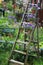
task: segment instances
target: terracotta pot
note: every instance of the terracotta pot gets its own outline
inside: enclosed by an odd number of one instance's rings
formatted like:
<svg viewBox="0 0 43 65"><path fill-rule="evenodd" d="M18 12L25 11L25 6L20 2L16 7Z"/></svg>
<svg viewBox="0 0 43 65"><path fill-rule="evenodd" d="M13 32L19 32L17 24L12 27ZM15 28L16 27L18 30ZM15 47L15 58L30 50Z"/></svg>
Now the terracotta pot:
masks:
<svg viewBox="0 0 43 65"><path fill-rule="evenodd" d="M32 10L32 14L35 14L37 12L34 10Z"/></svg>

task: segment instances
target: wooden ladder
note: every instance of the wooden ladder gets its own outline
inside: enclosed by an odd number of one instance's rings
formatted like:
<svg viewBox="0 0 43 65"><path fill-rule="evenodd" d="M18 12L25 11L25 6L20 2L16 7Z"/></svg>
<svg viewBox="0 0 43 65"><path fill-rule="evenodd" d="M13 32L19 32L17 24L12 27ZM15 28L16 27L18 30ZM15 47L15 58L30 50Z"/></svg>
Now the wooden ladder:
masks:
<svg viewBox="0 0 43 65"><path fill-rule="evenodd" d="M31 65L27 63L29 52L28 54L30 43L32 42L37 43L39 42L37 42L38 40L36 42L32 40L33 34L35 30L36 26L36 24L33 30L31 32L29 41L22 41L18 40L20 34L20 30L22 26L24 19L25 13L27 12L29 3L28 3L24 13L22 19L19 29L18 34L16 38L15 43L14 42L13 46L10 56L8 60L8 65L12 65L10 64L11 62L12 64L13 65ZM21 54L25 56L24 58L24 62L22 62L12 59L12 56L16 53L17 53ZM16 50L16 48L15 48L17 43L20 44L24 44L24 46L27 45L26 53L25 51ZM39 51L39 46L38 49ZM26 31L25 30L25 32L26 32ZM26 34L25 33L25 35L26 35ZM18 58L18 60L19 60L19 59Z"/></svg>

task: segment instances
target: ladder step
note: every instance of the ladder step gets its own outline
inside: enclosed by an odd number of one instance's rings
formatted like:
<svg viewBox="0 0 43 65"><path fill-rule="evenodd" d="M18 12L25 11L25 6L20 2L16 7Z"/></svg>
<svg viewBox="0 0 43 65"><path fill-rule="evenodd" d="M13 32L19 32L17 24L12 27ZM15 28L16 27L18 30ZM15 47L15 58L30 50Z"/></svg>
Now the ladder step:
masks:
<svg viewBox="0 0 43 65"><path fill-rule="evenodd" d="M30 42L26 42L18 40L17 39L17 43L21 43L28 44Z"/></svg>
<svg viewBox="0 0 43 65"><path fill-rule="evenodd" d="M17 61L16 61L12 59L11 58L10 62L13 63L21 65L24 65L24 63Z"/></svg>
<svg viewBox="0 0 43 65"><path fill-rule="evenodd" d="M26 52L15 50L12 51L14 52L26 55ZM28 56L34 57L38 57L35 55L28 54Z"/></svg>
<svg viewBox="0 0 43 65"><path fill-rule="evenodd" d="M28 34L28 32L23 32L26 34Z"/></svg>
<svg viewBox="0 0 43 65"><path fill-rule="evenodd" d="M20 43L29 44L29 41L25 42L23 41L17 40L17 43ZM30 40L32 41L31 42L36 43L38 42L34 40Z"/></svg>
<svg viewBox="0 0 43 65"><path fill-rule="evenodd" d="M18 40L16 41L20 43L28 44L29 41L26 42ZM1 43L7 42L4 40L0 40L0 44ZM9 43L15 43L12 41L6 41ZM35 41L32 40L33 43L37 43L37 41L33 40Z"/></svg>
<svg viewBox="0 0 43 65"><path fill-rule="evenodd" d="M17 50L14 50L14 52L15 52L26 55L26 52L21 51Z"/></svg>

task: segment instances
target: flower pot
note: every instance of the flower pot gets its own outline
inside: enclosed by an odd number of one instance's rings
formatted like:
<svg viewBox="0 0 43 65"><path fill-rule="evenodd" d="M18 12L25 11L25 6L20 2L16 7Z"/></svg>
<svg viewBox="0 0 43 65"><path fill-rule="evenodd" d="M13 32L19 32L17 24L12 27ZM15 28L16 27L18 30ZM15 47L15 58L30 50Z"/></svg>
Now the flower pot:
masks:
<svg viewBox="0 0 43 65"><path fill-rule="evenodd" d="M36 10L32 10L32 14L35 14L36 12Z"/></svg>

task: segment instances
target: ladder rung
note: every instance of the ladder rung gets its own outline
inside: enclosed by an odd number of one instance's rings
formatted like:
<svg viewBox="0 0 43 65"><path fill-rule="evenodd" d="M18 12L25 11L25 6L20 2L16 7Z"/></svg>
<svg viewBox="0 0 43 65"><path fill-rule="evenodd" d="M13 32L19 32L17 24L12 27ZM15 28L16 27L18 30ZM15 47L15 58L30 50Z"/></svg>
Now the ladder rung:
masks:
<svg viewBox="0 0 43 65"><path fill-rule="evenodd" d="M21 43L28 44L30 42L26 42L18 40L17 39L17 43Z"/></svg>
<svg viewBox="0 0 43 65"><path fill-rule="evenodd" d="M13 63L21 65L24 65L24 63L17 61L16 61L12 59L11 58L10 62Z"/></svg>
<svg viewBox="0 0 43 65"><path fill-rule="evenodd" d="M13 51L15 52L26 55L26 52L15 50Z"/></svg>
<svg viewBox="0 0 43 65"><path fill-rule="evenodd" d="M28 32L23 32L26 34L28 34Z"/></svg>
<svg viewBox="0 0 43 65"><path fill-rule="evenodd" d="M22 43L27 44L29 43L29 41L25 42L23 41L17 40L18 43ZM30 40L32 41L31 42L36 43L38 42L34 40Z"/></svg>
<svg viewBox="0 0 43 65"><path fill-rule="evenodd" d="M13 50L14 52L26 55L26 52L15 50ZM35 55L28 54L28 56L34 57L38 57Z"/></svg>
<svg viewBox="0 0 43 65"><path fill-rule="evenodd" d="M30 41L33 43L37 43L37 41L33 40ZM29 40L25 40L28 42L29 42Z"/></svg>

